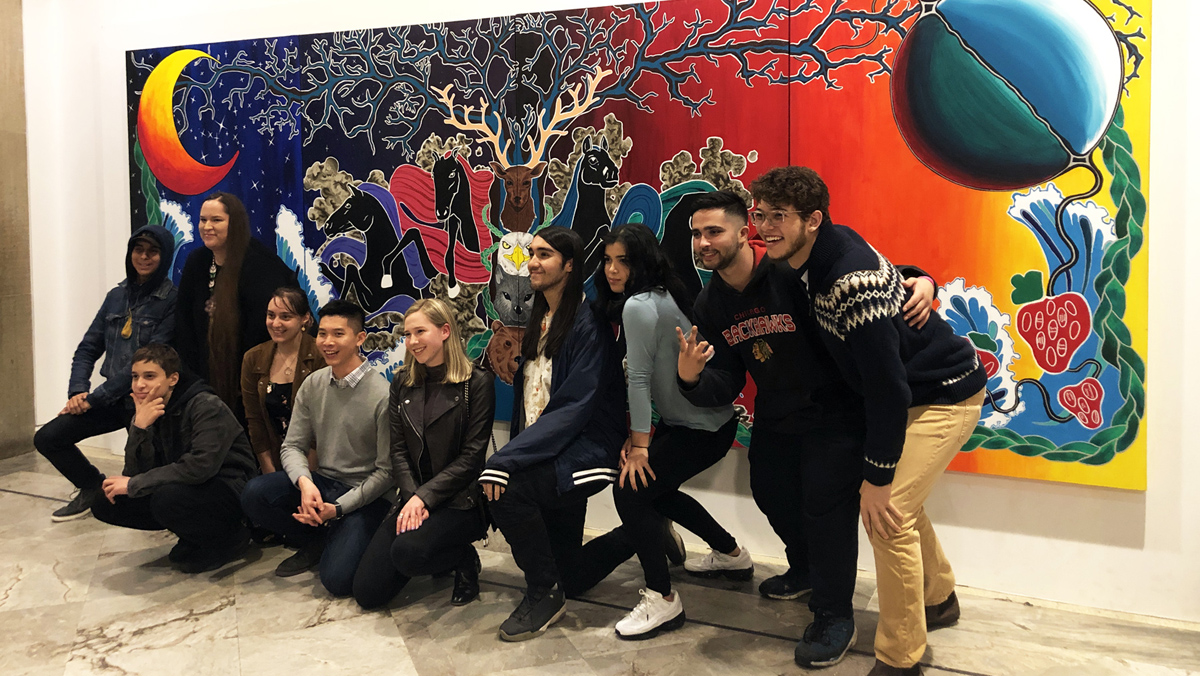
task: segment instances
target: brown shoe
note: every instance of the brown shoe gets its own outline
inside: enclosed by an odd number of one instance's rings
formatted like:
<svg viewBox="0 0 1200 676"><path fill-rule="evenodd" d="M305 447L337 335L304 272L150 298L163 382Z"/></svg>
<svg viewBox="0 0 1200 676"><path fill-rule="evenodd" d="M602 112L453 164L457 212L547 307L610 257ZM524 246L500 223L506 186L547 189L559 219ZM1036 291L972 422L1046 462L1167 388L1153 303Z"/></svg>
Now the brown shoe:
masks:
<svg viewBox="0 0 1200 676"><path fill-rule="evenodd" d="M873 667L867 676L921 676L922 672L920 664L916 664L907 668L893 667L877 659Z"/></svg>
<svg viewBox="0 0 1200 676"><path fill-rule="evenodd" d="M925 606L926 626L928 631L955 625L960 617L960 608L956 594L953 590L946 600L934 606Z"/></svg>

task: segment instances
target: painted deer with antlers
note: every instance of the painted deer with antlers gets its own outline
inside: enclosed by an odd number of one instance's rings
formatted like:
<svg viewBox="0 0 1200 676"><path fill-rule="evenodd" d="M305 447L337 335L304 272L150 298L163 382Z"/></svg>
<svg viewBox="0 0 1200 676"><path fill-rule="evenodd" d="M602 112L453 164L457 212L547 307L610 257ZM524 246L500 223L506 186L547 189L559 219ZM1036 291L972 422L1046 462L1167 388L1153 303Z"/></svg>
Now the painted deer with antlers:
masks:
<svg viewBox="0 0 1200 676"><path fill-rule="evenodd" d="M497 178L503 181L506 194L505 202L500 214L501 225L510 232L528 232L536 219L536 205L532 197L534 181L543 175L547 165L544 159L551 140L567 133L566 128L572 120L586 113L598 103L596 95L601 81L613 72L600 68L595 74L587 76L583 83L578 83L567 90L573 99L569 105L564 105L565 96L556 99L549 119L544 115L539 116L536 143L532 135L522 140L522 146L530 152L524 164L515 165L509 162L508 153L512 146L512 139L502 143L500 134L505 122L499 113L489 113L487 104L481 96L479 103L479 120L473 120L471 114L477 108L467 105L461 105L462 116L459 120L450 85L435 91L440 101L448 110L447 123L458 129L480 133L480 140L492 145L495 158L489 165Z"/></svg>

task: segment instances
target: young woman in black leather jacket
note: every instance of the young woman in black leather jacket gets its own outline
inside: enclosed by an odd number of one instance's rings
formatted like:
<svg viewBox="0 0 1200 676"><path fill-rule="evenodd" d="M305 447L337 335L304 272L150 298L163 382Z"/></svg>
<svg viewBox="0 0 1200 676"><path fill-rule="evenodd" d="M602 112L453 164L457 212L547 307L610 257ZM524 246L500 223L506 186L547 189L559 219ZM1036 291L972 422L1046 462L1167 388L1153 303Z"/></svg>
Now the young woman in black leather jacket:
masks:
<svg viewBox="0 0 1200 676"><path fill-rule="evenodd" d="M483 467L494 418L494 376L474 366L466 355L454 317L447 304L435 299L418 300L405 314L406 365L391 383L390 402L392 475L399 490L397 507L381 524L362 559L354 579L353 594L364 609L386 605L413 576L456 571L451 603L462 606L478 596L479 557L471 542L483 538L486 527L478 480Z"/></svg>

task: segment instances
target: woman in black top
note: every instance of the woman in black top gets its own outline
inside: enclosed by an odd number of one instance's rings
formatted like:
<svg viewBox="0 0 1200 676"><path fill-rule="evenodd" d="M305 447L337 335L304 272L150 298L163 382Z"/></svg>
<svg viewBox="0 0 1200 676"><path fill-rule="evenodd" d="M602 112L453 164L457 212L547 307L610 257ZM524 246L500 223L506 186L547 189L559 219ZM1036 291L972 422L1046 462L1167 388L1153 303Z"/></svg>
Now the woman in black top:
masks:
<svg viewBox="0 0 1200 676"><path fill-rule="evenodd" d="M294 273L270 250L251 236L247 213L241 201L230 193L216 192L202 204L198 228L204 247L191 252L186 262L180 279L176 318L175 345L186 368L207 379L220 398L244 420L240 392L240 371L244 354L252 347L270 339L265 322L266 307L275 289L294 282Z"/></svg>
<svg viewBox="0 0 1200 676"><path fill-rule="evenodd" d="M482 470L495 412L494 375L474 366L466 355L453 315L447 304L435 299L418 300L405 314L404 331L407 353L406 366L391 383L390 402L392 475L400 492L398 506L380 525L361 560L353 584L353 596L364 609L387 604L412 577L454 570L456 574L451 603L462 606L478 596L479 556L471 543L485 536L486 524L477 480Z"/></svg>

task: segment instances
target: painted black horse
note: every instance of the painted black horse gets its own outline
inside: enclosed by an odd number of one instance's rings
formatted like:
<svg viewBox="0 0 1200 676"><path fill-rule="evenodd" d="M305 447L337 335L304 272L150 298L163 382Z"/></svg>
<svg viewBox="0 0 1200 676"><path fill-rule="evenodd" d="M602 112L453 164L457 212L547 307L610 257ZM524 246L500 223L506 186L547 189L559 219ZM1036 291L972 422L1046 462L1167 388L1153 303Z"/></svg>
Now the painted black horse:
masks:
<svg viewBox="0 0 1200 676"><path fill-rule="evenodd" d="M415 298L422 297L404 261L397 269L396 264L406 246L414 243L426 278L431 280L437 272L432 263L418 228L410 228L398 239L392 220L378 199L359 188L351 186L351 196L332 214L323 226L324 233L329 239L356 229L364 235L364 258L360 266L346 266L344 276L335 275L329 265L321 264L322 273L337 286L339 298L347 298L351 291L367 314L378 310L391 298L403 294Z"/></svg>
<svg viewBox="0 0 1200 676"><path fill-rule="evenodd" d="M449 280L448 289L452 296L457 294L457 279L454 272L455 258L454 253L456 241L461 242L468 251L478 254L480 250L477 226L472 206L472 197L470 184L456 153L449 153L446 157L436 160L432 172L435 194L435 207L437 220L443 224L448 234L448 244L444 260Z"/></svg>

